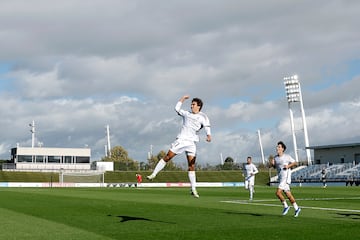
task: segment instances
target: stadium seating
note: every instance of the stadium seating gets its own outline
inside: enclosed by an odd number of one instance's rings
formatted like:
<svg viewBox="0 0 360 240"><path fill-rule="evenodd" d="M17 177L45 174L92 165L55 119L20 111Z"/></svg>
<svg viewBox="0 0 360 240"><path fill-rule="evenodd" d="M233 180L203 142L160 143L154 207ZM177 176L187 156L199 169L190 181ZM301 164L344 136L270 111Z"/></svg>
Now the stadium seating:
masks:
<svg viewBox="0 0 360 240"><path fill-rule="evenodd" d="M292 175L292 181L297 182L301 181L301 179L305 182L317 182L321 180L321 172L325 167L327 175L326 174L327 181L344 182L351 178L354 179L360 179L360 164L356 165L352 163L345 163L341 164L332 164L334 165L323 164L311 165L304 168L297 168L293 170Z"/></svg>

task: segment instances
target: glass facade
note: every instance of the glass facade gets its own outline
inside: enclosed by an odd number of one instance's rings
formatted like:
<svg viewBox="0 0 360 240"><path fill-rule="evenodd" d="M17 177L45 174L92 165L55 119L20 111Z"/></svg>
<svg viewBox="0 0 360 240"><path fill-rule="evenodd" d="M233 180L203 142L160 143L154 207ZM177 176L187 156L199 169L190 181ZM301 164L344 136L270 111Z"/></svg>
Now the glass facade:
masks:
<svg viewBox="0 0 360 240"><path fill-rule="evenodd" d="M18 155L17 158L17 162L30 163L64 163L68 164L81 163L90 163L90 157L86 156L42 156L22 155Z"/></svg>
<svg viewBox="0 0 360 240"><path fill-rule="evenodd" d="M72 163L72 156L64 156L63 158L63 162L66 163Z"/></svg>
<svg viewBox="0 0 360 240"><path fill-rule="evenodd" d="M11 161L14 165L16 169L49 169L54 170L59 169L73 169L90 170L91 153L91 149L73 148L36 148L22 147L19 147L11 149Z"/></svg>
<svg viewBox="0 0 360 240"><path fill-rule="evenodd" d="M90 157L85 157L77 156L76 159L76 163L90 163Z"/></svg>
<svg viewBox="0 0 360 240"><path fill-rule="evenodd" d="M35 162L38 163L43 163L45 159L45 156L35 156Z"/></svg>
<svg viewBox="0 0 360 240"><path fill-rule="evenodd" d="M61 156L48 156L48 163L61 163Z"/></svg>
<svg viewBox="0 0 360 240"><path fill-rule="evenodd" d="M32 160L32 156L24 155L18 155L17 163L18 162L30 162L31 164Z"/></svg>

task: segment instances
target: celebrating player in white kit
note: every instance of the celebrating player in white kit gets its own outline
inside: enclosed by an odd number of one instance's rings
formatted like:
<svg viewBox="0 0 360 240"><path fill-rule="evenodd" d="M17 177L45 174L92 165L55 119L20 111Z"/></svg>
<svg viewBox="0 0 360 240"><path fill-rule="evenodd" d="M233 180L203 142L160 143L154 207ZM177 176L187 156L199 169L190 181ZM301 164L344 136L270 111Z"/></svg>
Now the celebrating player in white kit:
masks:
<svg viewBox="0 0 360 240"><path fill-rule="evenodd" d="M198 98L193 98L191 104L191 112L181 109L183 103L186 99L190 99L187 94L179 99L175 107L175 111L183 118L183 124L181 130L176 139L172 144L165 157L158 162L154 170L151 175L147 176L147 179L150 180L154 179L159 172L165 167L166 163L172 159L175 156L184 152L186 153L188 164L188 176L190 181L191 187L191 194L198 199L199 195L196 189L196 176L195 172L196 150L196 142L199 142L198 132L203 128L205 129L207 137L206 136L206 141L211 142L211 135L210 122L206 114L201 111L203 104L202 100Z"/></svg>
<svg viewBox="0 0 360 240"><path fill-rule="evenodd" d="M284 207L282 214L285 215L287 214L290 208L287 203L285 198L283 195L283 191L293 206L295 210L294 217L298 217L301 210L298 206L295 199L292 194L290 189L291 179L291 168L297 165L296 161L289 155L284 153L286 149L286 145L281 141L277 143L277 154L274 159L271 160L270 164L277 168L278 173L279 183L276 193L276 195L282 203Z"/></svg>
<svg viewBox="0 0 360 240"><path fill-rule="evenodd" d="M244 167L245 181L245 189L248 189L249 191L250 196L249 200L252 201L253 199L254 188L255 180L255 174L257 174L259 172L257 168L252 162L252 158L250 157L251 156L247 157L247 162Z"/></svg>

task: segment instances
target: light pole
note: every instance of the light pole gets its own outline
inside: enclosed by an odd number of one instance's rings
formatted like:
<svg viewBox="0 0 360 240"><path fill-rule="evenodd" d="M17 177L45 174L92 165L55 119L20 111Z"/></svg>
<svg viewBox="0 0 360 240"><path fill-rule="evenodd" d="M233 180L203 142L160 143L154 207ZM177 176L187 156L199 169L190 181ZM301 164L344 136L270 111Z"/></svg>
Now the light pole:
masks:
<svg viewBox="0 0 360 240"><path fill-rule="evenodd" d="M291 104L294 103L299 102L301 110L303 126L304 134L304 139L307 158L308 165L312 165L310 149L308 149L309 145L308 135L307 128L305 113L304 109L300 83L297 75L292 75L294 76L286 77L284 79L284 83L287 96L288 106L290 114L291 126L293 138L294 146L296 161L298 161L297 145L296 140L295 129L294 125L293 112L291 108Z"/></svg>
<svg viewBox="0 0 360 240"><path fill-rule="evenodd" d="M110 130L109 125L106 125L106 129L107 141L107 151L108 155L107 156L111 157L111 152L110 137Z"/></svg>
<svg viewBox="0 0 360 240"><path fill-rule="evenodd" d="M32 139L32 148L34 148L35 142L35 122L33 119L32 123L29 124L29 125L31 128L30 133L31 131Z"/></svg>
<svg viewBox="0 0 360 240"><path fill-rule="evenodd" d="M265 160L263 148L261 139L261 135L260 130L257 130L259 140L260 150L261 151L262 161L263 165L265 165Z"/></svg>

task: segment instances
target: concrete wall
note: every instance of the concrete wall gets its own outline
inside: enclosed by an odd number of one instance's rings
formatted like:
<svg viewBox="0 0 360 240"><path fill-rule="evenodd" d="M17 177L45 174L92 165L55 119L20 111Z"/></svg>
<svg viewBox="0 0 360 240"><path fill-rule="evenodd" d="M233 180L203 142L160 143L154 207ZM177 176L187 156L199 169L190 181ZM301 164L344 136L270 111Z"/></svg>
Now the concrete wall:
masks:
<svg viewBox="0 0 360 240"><path fill-rule="evenodd" d="M357 147L346 147L330 148L318 149L314 149L314 160L315 164L325 164L329 162L330 163L351 163L356 162L354 163L359 163L360 159L360 146L355 146Z"/></svg>

